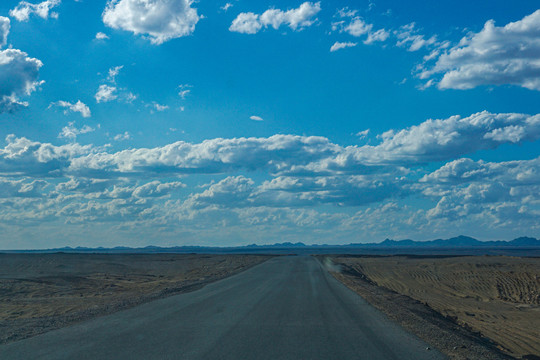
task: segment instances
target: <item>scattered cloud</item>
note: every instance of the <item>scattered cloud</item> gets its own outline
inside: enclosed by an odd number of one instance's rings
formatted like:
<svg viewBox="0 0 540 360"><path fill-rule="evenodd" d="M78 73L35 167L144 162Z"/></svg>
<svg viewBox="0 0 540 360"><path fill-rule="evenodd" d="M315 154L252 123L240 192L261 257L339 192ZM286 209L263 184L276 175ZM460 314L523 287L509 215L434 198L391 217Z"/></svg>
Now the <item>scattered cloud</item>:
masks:
<svg viewBox="0 0 540 360"><path fill-rule="evenodd" d="M22 96L29 95L37 89L43 82L38 80L39 74L39 70L43 64L40 60L28 57L26 53L20 50L14 49L5 49L0 52L0 113L7 112L13 112L28 106L27 102L18 99Z"/></svg>
<svg viewBox="0 0 540 360"><path fill-rule="evenodd" d="M540 64L538 60L540 54L540 9L518 21L509 23L501 27L496 26L493 20L487 21L482 30L477 33L472 32L460 40L459 44L445 51L433 54L432 59L435 59L435 64L431 66L425 65L419 75L420 79L431 79L430 85L435 85L441 89L469 89L484 85L501 85L506 84L520 86L532 90L540 90ZM443 78L437 78L440 74Z"/></svg>
<svg viewBox="0 0 540 360"><path fill-rule="evenodd" d="M370 130L368 129L361 131L357 133L356 132L356 136L360 139L363 139L367 137L369 134Z"/></svg>
<svg viewBox="0 0 540 360"><path fill-rule="evenodd" d="M95 95L96 102L99 103L104 102L108 102L117 99L118 95L117 94L117 88L113 86L105 85L107 84L103 84L99 86L98 90Z"/></svg>
<svg viewBox="0 0 540 360"><path fill-rule="evenodd" d="M332 31L338 31L341 33L347 33L355 37L367 36L363 43L367 45L377 42L383 42L387 40L391 33L384 29L373 30L373 24L368 23L359 16L356 15L358 11L345 8L338 10L335 16L340 20L332 22ZM344 48L346 46L336 47L336 50ZM336 44L354 44L352 43L340 43L336 42Z"/></svg>
<svg viewBox="0 0 540 360"><path fill-rule="evenodd" d="M375 42L383 42L387 40L390 35L390 33L384 29L380 29L373 32L369 32L368 35L367 39L362 42L367 45L371 44Z"/></svg>
<svg viewBox="0 0 540 360"><path fill-rule="evenodd" d="M182 84L178 86L179 91L178 96L179 94L180 98L184 100L190 93L191 91L192 85L188 84Z"/></svg>
<svg viewBox="0 0 540 360"><path fill-rule="evenodd" d="M108 69L108 74L107 81L108 81L114 84L115 82L116 84L116 78L124 66L122 65Z"/></svg>
<svg viewBox="0 0 540 360"><path fill-rule="evenodd" d="M58 138L65 138L70 140L75 141L78 135L87 133L95 131L95 129L87 125L85 125L81 128L79 129L75 127L75 123L71 121L68 125L64 127L60 133L59 132Z"/></svg>
<svg viewBox="0 0 540 360"><path fill-rule="evenodd" d="M166 110L170 108L169 107L168 105L163 105L156 102L153 102L151 105L152 108L156 111L161 112Z"/></svg>
<svg viewBox="0 0 540 360"><path fill-rule="evenodd" d="M408 230L413 234L437 233L445 229L451 232L456 227L496 229L494 233L538 226L540 198L540 158L502 162L487 162L460 157L481 149L491 149L502 144L538 140L540 136L540 115L482 113L464 117L456 116L440 120L427 120L415 126L380 134L376 145L342 146L322 137L283 135L255 138L212 139L197 143L179 141L155 148L132 148L116 151L109 147L83 146L75 142L78 135L94 130L86 125L79 129L71 122L58 136L72 141L60 146L9 136L0 152L0 220L23 224L40 219L67 224L86 224L90 222L153 229L157 226L197 230L197 236L221 236L254 232L301 236L316 233L329 239L349 239L361 229L370 236L391 236ZM191 176L204 173L205 182L188 186L174 178ZM427 208L411 208L401 203L412 196L426 200ZM129 138L130 134L126 132L113 137L117 142ZM435 170L429 165L440 161L450 161ZM360 138L369 135L369 129L357 133ZM330 213L326 212L328 206L336 207Z"/></svg>
<svg viewBox="0 0 540 360"><path fill-rule="evenodd" d="M104 150L93 152L91 147L84 155L78 152L74 155L59 162L55 154L66 153L49 144L32 143L25 148L47 149L47 160L37 155L44 150L22 151L27 161L31 158L49 171L48 165L56 167L56 173L70 175L92 173L94 177L137 176L144 174L222 174L234 171L264 171L276 176L301 176L361 175L380 174L385 171L400 172L406 167L417 166L433 162L452 160L479 150L493 149L503 144L516 144L540 139L540 114L532 116L523 114L496 114L481 112L464 118L456 116L441 120L428 120L418 125L397 131L391 130L379 135L380 143L375 145L351 146L344 147L330 142L327 138L311 136L277 135L266 138L251 138L211 139L196 144L180 141L157 148L125 150L117 153L110 153ZM10 137L6 149L0 151L0 167L8 174L10 166L1 159L12 161L19 157L13 151L29 141L23 138L19 139Z"/></svg>
<svg viewBox="0 0 540 360"><path fill-rule="evenodd" d="M259 116L253 115L249 117L251 118L249 119L256 121L263 121L263 118Z"/></svg>
<svg viewBox="0 0 540 360"><path fill-rule="evenodd" d="M102 32L98 32L97 34L96 32L95 39L100 40L105 40L109 39L109 36L106 34Z"/></svg>
<svg viewBox="0 0 540 360"><path fill-rule="evenodd" d="M427 39L425 37L423 34L419 34L416 28L416 24L414 22L406 25L401 26L399 30L395 31L398 40L396 45L399 47L403 47L407 48L407 51L414 52L424 48L432 47L438 44L436 35L434 35Z"/></svg>
<svg viewBox="0 0 540 360"><path fill-rule="evenodd" d="M52 103L51 103L49 107L53 106L57 106L65 109L63 114L67 115L70 112L79 112L83 117L87 118L91 116L91 112L88 106L80 101L79 99L76 103L72 103L65 101L60 101Z"/></svg>
<svg viewBox="0 0 540 360"><path fill-rule="evenodd" d="M222 10L226 12L229 8L233 7L233 4L231 3L227 3L221 7L219 8Z"/></svg>
<svg viewBox="0 0 540 360"><path fill-rule="evenodd" d="M113 139L116 141L123 141L131 139L131 134L127 131L122 134L119 134L115 135Z"/></svg>
<svg viewBox="0 0 540 360"><path fill-rule="evenodd" d="M285 25L295 31L312 25L317 20L313 17L321 10L320 2L315 3L309 2L303 2L298 8L285 11L278 9L269 9L260 15L251 12L241 13L234 19L229 29L230 31L248 34L255 34L263 28L270 26L277 30L280 26Z"/></svg>
<svg viewBox="0 0 540 360"><path fill-rule="evenodd" d="M10 28L10 19L6 17L0 16L0 48L1 48L7 44L7 39L9 34Z"/></svg>
<svg viewBox="0 0 540 360"><path fill-rule="evenodd" d="M136 35L144 35L154 44L159 45L167 41L192 34L195 30L195 26L201 17L197 14L197 10L191 7L193 1L189 0L178 0L174 1L164 0L148 0L144 1L136 0L109 0L102 16L104 24L115 29L120 29L132 32Z"/></svg>
<svg viewBox="0 0 540 360"><path fill-rule="evenodd" d="M354 42L336 42L331 46L330 51L331 52L335 52L335 51L349 47L354 47L358 44Z"/></svg>
<svg viewBox="0 0 540 360"><path fill-rule="evenodd" d="M58 13L50 11L51 9L61 4L61 0L48 0L37 4L33 4L26 1L22 1L13 9L9 11L9 15L13 17L19 21L27 21L32 13L44 19L50 18L58 18Z"/></svg>

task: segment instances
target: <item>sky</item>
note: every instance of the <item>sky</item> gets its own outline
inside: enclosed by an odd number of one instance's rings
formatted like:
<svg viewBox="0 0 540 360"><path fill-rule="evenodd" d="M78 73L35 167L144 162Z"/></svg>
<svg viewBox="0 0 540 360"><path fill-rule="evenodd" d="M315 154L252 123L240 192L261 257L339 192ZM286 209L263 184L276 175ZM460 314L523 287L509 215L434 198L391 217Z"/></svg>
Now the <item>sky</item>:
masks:
<svg viewBox="0 0 540 360"><path fill-rule="evenodd" d="M540 1L384 0L337 1L154 0L59 0L33 1L3 0L0 4L0 249L37 249L70 246L230 246L300 241L309 244L338 244L378 242L387 238L425 240L465 235L484 240L509 240L519 236L540 237Z"/></svg>

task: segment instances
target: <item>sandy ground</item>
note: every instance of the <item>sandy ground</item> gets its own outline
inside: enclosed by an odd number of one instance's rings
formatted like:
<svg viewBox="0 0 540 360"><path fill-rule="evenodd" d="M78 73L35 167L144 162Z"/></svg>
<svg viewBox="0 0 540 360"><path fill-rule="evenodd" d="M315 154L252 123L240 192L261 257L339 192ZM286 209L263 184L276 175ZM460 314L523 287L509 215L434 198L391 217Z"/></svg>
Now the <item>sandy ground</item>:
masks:
<svg viewBox="0 0 540 360"><path fill-rule="evenodd" d="M7 343L32 336L94 317L107 314L159 298L200 288L206 284L239 272L266 260L270 256L242 255L190 255L168 254L65 254L0 254L0 343Z"/></svg>
<svg viewBox="0 0 540 360"><path fill-rule="evenodd" d="M362 280L387 291L386 297L391 298L398 302L408 298L436 311L445 318L471 331L489 339L502 351L514 357L520 357L533 355L540 356L540 258L523 258L495 256L443 257L403 256L371 257L333 257L334 263L341 264L343 271L336 276L357 292ZM460 353L459 348L446 344L449 355L459 358L466 357L466 351ZM375 291L364 288L364 292ZM398 294L404 298L398 300Z"/></svg>

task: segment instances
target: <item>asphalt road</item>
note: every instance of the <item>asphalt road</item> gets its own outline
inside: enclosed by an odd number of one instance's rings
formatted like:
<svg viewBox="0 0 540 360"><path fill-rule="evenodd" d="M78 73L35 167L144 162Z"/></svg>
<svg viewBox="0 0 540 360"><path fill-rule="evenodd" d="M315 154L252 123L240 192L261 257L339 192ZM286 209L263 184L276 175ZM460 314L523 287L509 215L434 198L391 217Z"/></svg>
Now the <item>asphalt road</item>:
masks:
<svg viewBox="0 0 540 360"><path fill-rule="evenodd" d="M392 322L332 277L316 259L306 256L290 256L272 259L237 275L206 286L200 290L155 301L130 309L0 347L0 359L255 359L440 359L442 355Z"/></svg>

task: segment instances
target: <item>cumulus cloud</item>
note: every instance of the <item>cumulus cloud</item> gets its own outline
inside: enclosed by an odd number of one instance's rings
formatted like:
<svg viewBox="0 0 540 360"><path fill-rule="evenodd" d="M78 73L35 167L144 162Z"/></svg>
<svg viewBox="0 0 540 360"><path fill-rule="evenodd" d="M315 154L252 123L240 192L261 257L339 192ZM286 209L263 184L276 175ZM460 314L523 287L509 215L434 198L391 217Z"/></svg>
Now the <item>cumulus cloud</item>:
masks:
<svg viewBox="0 0 540 360"><path fill-rule="evenodd" d="M34 14L46 20L48 17L57 18L59 14L51 11L51 9L61 4L61 0L47 0L37 4L33 4L25 1L21 1L14 9L10 10L9 14L13 17L19 21L27 21L30 15Z"/></svg>
<svg viewBox="0 0 540 360"><path fill-rule="evenodd" d="M488 214L497 222L507 221L512 217L519 219L532 212L523 210L528 206L537 207L540 203L540 159L507 161L498 163L494 162L475 161L467 158L462 158L448 163L436 170L423 176L414 187L425 195L436 200L438 204L426 214L431 218L460 219L479 214Z"/></svg>
<svg viewBox="0 0 540 360"><path fill-rule="evenodd" d="M441 120L428 120L418 125L397 131L388 131L380 135L380 143L376 145L350 146L340 146L323 137L310 136L276 135L266 138L239 138L206 140L200 143L191 143L180 141L160 147L123 150L115 153L92 151L65 159L66 163L58 163L55 158L51 158L51 164L61 164L57 171L67 174L92 173L94 177L127 176L138 176L142 174L217 174L235 171L266 171L273 175L301 176L332 176L338 174L368 175L385 171L402 171L400 167L454 159L484 149L493 149L503 144L540 140L540 115L510 114L494 114L482 112L464 118L456 116ZM51 149L51 153L57 153L53 145L35 143L35 146ZM23 141L12 138L11 142Z"/></svg>
<svg viewBox="0 0 540 360"><path fill-rule="evenodd" d="M97 34L96 32L95 39L100 40L104 40L109 39L109 36L106 34L102 32L98 32Z"/></svg>
<svg viewBox="0 0 540 360"><path fill-rule="evenodd" d="M231 3L227 3L221 7L219 8L222 10L226 12L229 8L233 7L233 4Z"/></svg>
<svg viewBox="0 0 540 360"><path fill-rule="evenodd" d="M117 94L117 89L115 86L111 86L104 84L103 84L99 86L98 90L95 95L96 102L99 103L104 102L108 102L117 99L118 95Z"/></svg>
<svg viewBox="0 0 540 360"><path fill-rule="evenodd" d="M410 24L402 26L399 30L395 31L398 40L396 45L400 47L405 47L408 51L412 52L417 51L423 48L427 48L438 44L436 35L426 38L423 34L419 34L417 29L415 28L416 24L411 22Z"/></svg>
<svg viewBox="0 0 540 360"><path fill-rule="evenodd" d="M0 51L0 113L5 112L12 112L24 107L28 106L28 103L19 100L19 96L29 95L37 89L43 82L38 80L39 74L39 70L43 65L41 61L37 59L28 57L26 53L16 49L7 49Z"/></svg>
<svg viewBox="0 0 540 360"><path fill-rule="evenodd" d="M102 150L101 148L96 148L90 145L82 145L75 143L65 145L57 146L47 143L42 143L30 140L24 137L18 138L14 135L8 135L6 138L6 146L0 149L0 174L4 176L36 176L41 178L46 177L55 177L64 176L66 168L70 165L71 161L79 156Z"/></svg>
<svg viewBox="0 0 540 360"><path fill-rule="evenodd" d="M123 141L131 139L131 134L127 131L126 130L123 134L119 134L115 135L113 139L116 141Z"/></svg>
<svg viewBox="0 0 540 360"><path fill-rule="evenodd" d="M317 20L313 17L321 10L320 2L315 3L309 2L303 2L298 8L285 11L278 9L269 9L260 15L251 12L241 13L234 19L229 29L230 31L248 34L255 34L264 27L272 26L276 30L283 25L289 26L293 31L300 30L311 25Z"/></svg>
<svg viewBox="0 0 540 360"><path fill-rule="evenodd" d="M0 178L0 198L13 198L11 197L20 198L20 197L27 198L38 197L43 196L44 188L49 185L46 181L40 180L30 180L25 179L17 180L4 179Z"/></svg>
<svg viewBox="0 0 540 360"><path fill-rule="evenodd" d="M116 82L116 78L124 66L122 65L108 69L108 75L107 80L112 83L114 83Z"/></svg>
<svg viewBox="0 0 540 360"><path fill-rule="evenodd" d="M7 38L9 34L10 28L10 19L6 17L0 16L0 48L6 45L7 43Z"/></svg>
<svg viewBox="0 0 540 360"><path fill-rule="evenodd" d="M342 33L347 33L355 37L367 36L363 42L364 44L368 45L377 42L383 42L387 40L390 34L387 30L383 29L374 30L374 25L366 22L360 17L356 15L357 11L346 8L337 11L336 17L343 19L341 20L332 22L332 30ZM336 47L334 51L349 46L355 46L346 44L357 44L355 43L340 43L336 42L332 48Z"/></svg>
<svg viewBox="0 0 540 360"><path fill-rule="evenodd" d="M503 143L516 143L540 139L539 115L481 113L462 118L458 116L440 120L427 120L418 125L381 134L377 145L341 146L323 137L283 135L255 138L210 139L199 143L179 142L152 148L131 148L117 152L108 147L82 146L74 142L58 146L8 135L5 147L0 148L0 220L3 224L15 222L22 226L45 218L48 224L57 222L64 228L77 224L99 223L104 226L146 229L150 234L157 229L190 229L197 232L195 239L243 234L251 241L254 234L282 234L321 238L349 240L358 233L388 237L406 231L411 234L437 233L446 229L451 232L458 226L463 229L496 229L496 236L506 229L509 234L523 228L540 230L538 221L540 202L540 159L490 162L460 158L463 154L495 147ZM409 196L422 197L433 205L431 209L405 207L401 202ZM69 123L62 136L72 140L90 129ZM203 173L206 185L194 184L190 187L175 179ZM451 160L436 170L421 164L442 160ZM329 213L324 212L330 205L336 207ZM358 136L369 134L365 129Z"/></svg>
<svg viewBox="0 0 540 360"><path fill-rule="evenodd" d="M358 44L357 43L351 42L336 42L331 46L330 51L331 52L335 52L335 51L349 47L354 47Z"/></svg>
<svg viewBox="0 0 540 360"><path fill-rule="evenodd" d="M378 157L382 163L386 160L406 163L410 161L419 163L451 159L483 149L493 149L504 143L520 143L526 141L534 141L540 139L540 114L532 116L523 114L510 113L495 114L484 111L464 118L458 116L454 116L447 119L429 120L417 125L396 132L392 130L385 132L380 136L382 140L381 144L374 146L365 146L359 149L359 153L363 157L374 159Z"/></svg>
<svg viewBox="0 0 540 360"><path fill-rule="evenodd" d="M363 139L367 137L369 134L370 130L368 129L361 131L357 133L356 132L356 136L360 139Z"/></svg>
<svg viewBox="0 0 540 360"><path fill-rule="evenodd" d="M263 118L259 116L253 115L249 117L251 118L249 119L256 121L263 121Z"/></svg>
<svg viewBox="0 0 540 360"><path fill-rule="evenodd" d="M500 85L507 84L520 86L532 90L540 90L540 26L540 9L518 21L509 23L501 27L496 26L493 20L487 21L482 30L477 33L472 33L462 38L459 44L433 57L436 61L432 67L426 65L419 75L423 79L431 79L428 85L435 84L441 89L469 89L483 85ZM437 77L442 74L442 78Z"/></svg>
<svg viewBox="0 0 540 360"><path fill-rule="evenodd" d="M81 128L79 129L75 127L74 122L70 122L67 126L64 127L58 136L60 138L66 138L71 140L74 141L78 135L87 133L95 131L95 129L87 125L85 125Z"/></svg>
<svg viewBox="0 0 540 360"><path fill-rule="evenodd" d="M335 204L341 206L355 206L378 202L391 198L398 198L408 195L409 191L403 186L404 180L396 180L395 172L391 171L386 174L332 176L316 177L277 177L269 181L265 181L252 196L252 201L256 204L262 204L266 206L303 206L321 204Z"/></svg>
<svg viewBox="0 0 540 360"><path fill-rule="evenodd" d="M253 191L254 181L243 176L230 176L214 184L210 185L209 188L201 193L191 195L186 201L186 205L192 208L200 208L210 206L212 205L222 207L236 207L245 206L248 202L249 197Z"/></svg>
<svg viewBox="0 0 540 360"><path fill-rule="evenodd" d="M57 106L65 109L64 112L65 116L71 112L79 112L83 117L87 118L91 116L91 112L88 106L80 101L79 99L76 103L72 103L65 101L60 101L52 103L49 107L53 106Z"/></svg>
<svg viewBox="0 0 540 360"><path fill-rule="evenodd" d="M373 31L368 33L368 35L367 39L363 41L365 45L373 44L371 43L378 42L383 42L387 40L390 35L390 33L384 29L378 29L380 30Z"/></svg>
<svg viewBox="0 0 540 360"><path fill-rule="evenodd" d="M147 36L153 44L159 45L169 40L189 35L193 33L196 25L200 18L196 9L191 7L193 1L189 0L178 0L174 1L166 0L109 0L102 16L104 24L115 29L120 29L132 32L137 35L141 34Z"/></svg>

